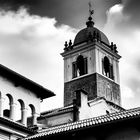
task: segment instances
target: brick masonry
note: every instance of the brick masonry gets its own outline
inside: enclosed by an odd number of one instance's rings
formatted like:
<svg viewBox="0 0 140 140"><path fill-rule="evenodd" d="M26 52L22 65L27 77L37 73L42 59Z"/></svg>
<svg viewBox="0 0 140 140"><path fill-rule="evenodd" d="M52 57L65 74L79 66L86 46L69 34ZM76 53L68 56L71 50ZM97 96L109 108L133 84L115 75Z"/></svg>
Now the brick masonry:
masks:
<svg viewBox="0 0 140 140"><path fill-rule="evenodd" d="M121 104L120 93L120 86L117 84L112 80L110 80L110 79L103 76L99 74L97 74L97 96L101 97L105 97L108 101L111 101L116 104L119 105Z"/></svg>
<svg viewBox="0 0 140 140"><path fill-rule="evenodd" d="M88 94L88 100L91 100L97 97L97 96L104 97L108 100L113 102L119 105L120 105L120 86L111 80L99 74L95 73L93 74L82 77L78 77L80 78L73 80L69 82L64 83L64 106L67 106L72 104L73 103L73 99L77 98L76 97L75 91L79 89L81 89L85 90Z"/></svg>

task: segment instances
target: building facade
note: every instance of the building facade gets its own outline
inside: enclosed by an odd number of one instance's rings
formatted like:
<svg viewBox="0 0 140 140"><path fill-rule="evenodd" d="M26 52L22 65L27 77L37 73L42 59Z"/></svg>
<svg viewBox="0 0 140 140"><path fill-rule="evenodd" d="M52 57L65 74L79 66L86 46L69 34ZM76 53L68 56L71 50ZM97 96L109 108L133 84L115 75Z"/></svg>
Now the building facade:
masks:
<svg viewBox="0 0 140 140"><path fill-rule="evenodd" d="M0 65L0 139L3 140L15 140L19 138L23 138L30 134L34 134L34 130L32 129L31 128L37 125L37 119L40 115L40 102L44 99L53 96L54 94L53 92L47 89L28 79L17 73L2 65Z"/></svg>
<svg viewBox="0 0 140 140"><path fill-rule="evenodd" d="M65 42L64 54L63 52L62 55L64 58L64 106L70 105L75 97L74 91L81 89L85 90L88 94L88 100L92 100L98 97L103 97L112 102L118 105L121 105L120 92L119 68L119 59L122 57L118 54L117 50L117 46L112 43L111 42L111 46L106 35L96 28L94 26L94 22L93 22L91 17L90 16L87 22L87 27L78 32L76 36L73 44Z"/></svg>
<svg viewBox="0 0 140 140"><path fill-rule="evenodd" d="M64 60L64 107L44 112L38 118L38 123L45 125L38 130L36 134L29 136L21 140L42 140L47 139L54 140L58 139L87 140L140 140L140 128L139 124L140 120L140 108L135 108L127 110L121 107L121 103L119 71L119 60L121 57L118 53L116 45L112 43L110 44L106 35L96 28L95 28L93 23L91 15L86 23L87 27L78 32L75 38L73 44L71 40L69 42L65 42L65 46L64 51L61 55L63 56Z"/></svg>
<svg viewBox="0 0 140 140"><path fill-rule="evenodd" d="M118 53L116 45L112 43L110 44L108 39L104 33L94 27L91 14L86 23L86 28L85 28L78 32L73 42L70 40L69 42L65 42L64 52L61 54L64 59L64 107L51 110L40 113L40 101L49 97L54 96L54 93L47 89L1 65L0 66L0 139L5 140L14 140L18 139L25 140L46 140L44 139L53 140L59 139L86 140L140 140L140 128L139 124L140 120L140 108L135 108L127 110L121 107L121 103L119 71L119 60L121 57ZM28 110L30 113L29 117L27 114ZM6 105L3 103L9 103Z"/></svg>

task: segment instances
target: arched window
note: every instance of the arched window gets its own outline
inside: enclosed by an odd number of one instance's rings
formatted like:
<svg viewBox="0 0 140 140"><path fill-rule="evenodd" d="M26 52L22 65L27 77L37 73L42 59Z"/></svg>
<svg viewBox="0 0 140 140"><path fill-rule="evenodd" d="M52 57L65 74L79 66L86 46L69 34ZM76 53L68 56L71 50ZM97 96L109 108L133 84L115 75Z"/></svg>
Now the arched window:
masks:
<svg viewBox="0 0 140 140"><path fill-rule="evenodd" d="M27 125L30 126L36 125L35 124L35 120L36 122L35 118L36 120L35 115L35 107L31 104L29 105L28 114Z"/></svg>
<svg viewBox="0 0 140 140"><path fill-rule="evenodd" d="M74 63L73 61L72 68L72 72L73 78L78 77L76 76L80 76L86 74L87 74L87 58L85 58L81 55L80 54L77 58L77 59Z"/></svg>
<svg viewBox="0 0 140 140"><path fill-rule="evenodd" d="M109 59L105 56L104 59L104 68L105 74L108 78L109 77L110 65Z"/></svg>
<svg viewBox="0 0 140 140"><path fill-rule="evenodd" d="M113 72L113 66L110 62L108 58L108 57L105 56L102 61L103 73L103 74L109 78L114 79Z"/></svg>
<svg viewBox="0 0 140 140"><path fill-rule="evenodd" d="M16 112L19 112L17 113L16 114L16 121L22 123L23 123L24 115L23 117L24 113L25 105L23 101L24 100L18 99L17 105L16 108Z"/></svg>
<svg viewBox="0 0 140 140"><path fill-rule="evenodd" d="M13 102L13 98L10 94L6 94L6 96L4 104L5 109L3 111L3 116L9 118L10 118L13 110L12 109Z"/></svg>

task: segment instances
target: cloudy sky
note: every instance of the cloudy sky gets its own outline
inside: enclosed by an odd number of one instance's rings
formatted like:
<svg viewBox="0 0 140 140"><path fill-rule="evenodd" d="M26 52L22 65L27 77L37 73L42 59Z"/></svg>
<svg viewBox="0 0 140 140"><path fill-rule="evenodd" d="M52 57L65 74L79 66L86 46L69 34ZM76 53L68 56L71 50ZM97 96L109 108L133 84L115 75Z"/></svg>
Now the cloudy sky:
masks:
<svg viewBox="0 0 140 140"><path fill-rule="evenodd" d="M42 111L57 107L61 107L63 104L63 59L60 54L63 50L65 41L71 39L73 40L77 32L81 29L85 27L85 23L88 17L88 0L0 0L0 63L25 76L34 81L55 92L56 96L46 100L41 104ZM122 57L120 61L120 71L121 85L122 103L123 107L128 108L140 106L140 38L139 40L140 32L140 0L91 0L95 12L94 16L95 26L105 33L108 37L110 41L116 43L120 54Z"/></svg>

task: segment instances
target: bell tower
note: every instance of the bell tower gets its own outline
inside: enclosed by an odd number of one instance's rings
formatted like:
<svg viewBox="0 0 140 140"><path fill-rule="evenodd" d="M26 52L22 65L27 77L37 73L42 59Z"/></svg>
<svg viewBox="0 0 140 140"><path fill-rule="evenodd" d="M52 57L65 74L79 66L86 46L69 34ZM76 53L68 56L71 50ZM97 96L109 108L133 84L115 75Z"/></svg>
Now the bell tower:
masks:
<svg viewBox="0 0 140 140"><path fill-rule="evenodd" d="M119 74L119 60L121 57L118 53L116 45L112 43L110 44L105 34L96 28L94 27L94 23L91 16L92 15L91 13L86 24L87 27L78 32L73 43L70 39L69 43L65 42L65 46L64 51L61 55L63 56L64 60L64 106L67 106L72 104L74 99L76 98L75 95L74 91L81 89L85 90L88 94L88 100L92 100L98 97L104 97L105 99L118 105L121 105L120 89Z"/></svg>

